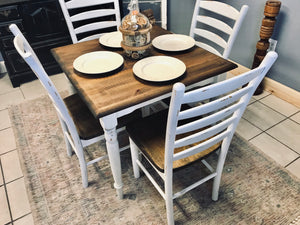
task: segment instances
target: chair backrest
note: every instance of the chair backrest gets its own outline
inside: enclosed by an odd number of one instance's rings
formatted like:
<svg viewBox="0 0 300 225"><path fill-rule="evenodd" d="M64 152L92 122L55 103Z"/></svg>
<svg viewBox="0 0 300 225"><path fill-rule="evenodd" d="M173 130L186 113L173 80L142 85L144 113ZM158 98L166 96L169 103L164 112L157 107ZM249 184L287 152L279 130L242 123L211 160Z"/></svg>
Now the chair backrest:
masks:
<svg viewBox="0 0 300 225"><path fill-rule="evenodd" d="M188 92L185 92L185 86L181 83L177 83L173 86L173 90L169 110L166 133L165 160L165 172L172 167L174 161L196 154L212 146L217 143L222 142L221 148L225 148L226 153L233 135L240 119L249 101L257 87L277 58L277 53L273 52L269 52L259 67L243 74L227 80ZM197 102L202 102L209 99L214 99L205 104L197 105L187 110L181 109L181 105ZM178 153L174 153L174 148L185 147L184 151ZM184 121L188 121L183 124Z"/></svg>
<svg viewBox="0 0 300 225"><path fill-rule="evenodd" d="M76 145L75 140L79 140L78 134L76 131L76 127L72 119L69 114L68 110L63 100L58 92L55 87L53 83L44 69L38 58L28 42L25 38L22 33L19 29L15 24L10 24L9 28L15 37L13 41L14 45L16 49L20 55L26 62L36 75L43 86L47 91L48 94L54 105L59 116L66 124L70 133Z"/></svg>
<svg viewBox="0 0 300 225"><path fill-rule="evenodd" d="M85 41L99 38L102 34L110 31L117 30L121 23L119 1L117 0L71 0L66 2L65 0L59 0L60 5L66 21L73 43Z"/></svg>
<svg viewBox="0 0 300 225"><path fill-rule="evenodd" d="M161 27L165 29L167 29L167 0L161 0Z"/></svg>
<svg viewBox="0 0 300 225"><path fill-rule="evenodd" d="M248 5L243 5L240 11L229 5L228 4L216 1L196 0L196 2L192 19L190 30L190 36L196 39L196 45L205 49L226 59L228 58L231 51L232 47L246 14L248 10Z"/></svg>

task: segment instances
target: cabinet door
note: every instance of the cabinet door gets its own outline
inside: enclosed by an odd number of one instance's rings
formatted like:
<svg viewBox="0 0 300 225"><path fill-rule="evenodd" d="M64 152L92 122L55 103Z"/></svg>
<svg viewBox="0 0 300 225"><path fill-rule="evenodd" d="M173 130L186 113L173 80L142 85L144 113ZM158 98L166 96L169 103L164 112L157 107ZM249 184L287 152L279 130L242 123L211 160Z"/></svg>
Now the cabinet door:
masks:
<svg viewBox="0 0 300 225"><path fill-rule="evenodd" d="M30 42L36 42L48 40L54 38L65 36L68 36L68 33L65 22L62 16L62 13L57 1L50 0L44 1L33 2L29 4L24 4L22 7L22 12L23 22L24 28L29 35L28 38Z"/></svg>
<svg viewBox="0 0 300 225"><path fill-rule="evenodd" d="M33 49L41 62L47 71L47 67L54 65L58 67L56 62L54 58L50 52L51 49L56 47L66 45L69 43L68 40L62 39L54 39L47 43L47 45L32 45ZM6 51L4 57L7 59L6 62L11 70L12 74L20 74L27 71L32 71L23 59L17 52L17 51L13 49L14 50Z"/></svg>

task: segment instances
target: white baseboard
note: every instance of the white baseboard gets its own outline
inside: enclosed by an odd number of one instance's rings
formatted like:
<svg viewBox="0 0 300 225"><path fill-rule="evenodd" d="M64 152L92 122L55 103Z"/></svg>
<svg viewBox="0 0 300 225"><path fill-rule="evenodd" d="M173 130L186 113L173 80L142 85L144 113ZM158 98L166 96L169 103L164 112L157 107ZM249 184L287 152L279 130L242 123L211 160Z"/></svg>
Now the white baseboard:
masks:
<svg viewBox="0 0 300 225"><path fill-rule="evenodd" d="M300 92L297 91L278 82L271 79L265 76L264 81L264 90L265 90L271 93L275 96L279 98L296 106L296 107L300 108ZM248 68L243 66L236 63L238 66L237 68L228 72L229 76L230 76L230 74L235 76L248 71L251 70Z"/></svg>

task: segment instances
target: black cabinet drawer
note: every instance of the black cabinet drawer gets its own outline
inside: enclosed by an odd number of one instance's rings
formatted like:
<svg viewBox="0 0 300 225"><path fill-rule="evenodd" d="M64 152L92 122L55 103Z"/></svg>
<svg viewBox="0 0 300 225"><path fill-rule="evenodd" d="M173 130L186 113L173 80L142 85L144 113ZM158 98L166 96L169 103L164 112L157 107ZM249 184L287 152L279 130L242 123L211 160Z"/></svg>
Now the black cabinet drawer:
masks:
<svg viewBox="0 0 300 225"><path fill-rule="evenodd" d="M22 20L16 20L18 21L13 21L5 23L1 23L0 26L0 38L1 44L0 46L4 49L10 49L14 48L13 41L13 35L9 29L9 25L13 24L13 23L17 25L22 32L24 33L24 29L22 24Z"/></svg>
<svg viewBox="0 0 300 225"><path fill-rule="evenodd" d="M8 6L6 7L0 8L0 22L4 22L18 19L20 18L20 14L18 8L18 6Z"/></svg>
<svg viewBox="0 0 300 225"><path fill-rule="evenodd" d="M13 21L9 21L4 23L0 23L0 37L1 39L6 36L12 36L12 34L10 30L9 29L9 25L13 23L15 23L20 29L22 32L24 29L22 24L22 20L15 20Z"/></svg>
<svg viewBox="0 0 300 225"><path fill-rule="evenodd" d="M24 28L28 34L30 34L28 41L32 43L33 42L38 42L64 36L70 35L66 29L66 24L63 18L61 10L59 4L58 6L58 1L47 1L43 0L45 1L40 1L25 5L22 6L22 15Z"/></svg>
<svg viewBox="0 0 300 225"><path fill-rule="evenodd" d="M32 46L34 50L42 64L46 67L52 65L57 65L55 60L50 52L51 49L60 46L66 45L70 42L69 41L68 39L60 39L56 40L52 40L54 41L50 43L44 43L44 45L34 46ZM16 50L11 50L5 52L4 58L8 60L6 60L6 66L8 63L8 67L11 68L11 72L14 73L22 73L28 71L32 71L23 59L18 53Z"/></svg>

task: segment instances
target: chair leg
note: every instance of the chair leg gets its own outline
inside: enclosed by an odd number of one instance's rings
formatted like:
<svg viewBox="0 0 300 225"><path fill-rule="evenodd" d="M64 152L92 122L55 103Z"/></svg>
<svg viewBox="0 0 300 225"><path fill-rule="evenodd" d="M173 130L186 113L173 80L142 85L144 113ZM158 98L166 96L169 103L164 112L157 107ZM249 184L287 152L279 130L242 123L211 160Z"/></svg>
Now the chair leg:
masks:
<svg viewBox="0 0 300 225"><path fill-rule="evenodd" d="M73 150L71 145L67 137L65 135L64 138L66 143L67 153L67 154L70 158L72 156L72 152Z"/></svg>
<svg viewBox="0 0 300 225"><path fill-rule="evenodd" d="M64 121L61 117L59 113L57 111L57 115L58 115L62 130L64 135L64 138L66 145L67 150L67 154L70 158L72 155L72 153L73 149L71 145L67 135L68 131L67 125L66 125Z"/></svg>
<svg viewBox="0 0 300 225"><path fill-rule="evenodd" d="M132 162L133 169L134 175L135 178L139 178L140 176L140 170L138 164L135 162L140 159L139 153L139 149L131 138L129 136L130 147Z"/></svg>
<svg viewBox="0 0 300 225"><path fill-rule="evenodd" d="M212 194L212 199L213 201L217 201L218 200L219 190L220 183L223 169L226 157L227 151L221 149L220 153L219 151L218 164L216 170L217 175L216 176L214 179L213 183Z"/></svg>
<svg viewBox="0 0 300 225"><path fill-rule="evenodd" d="M81 171L82 181L83 187L86 188L88 187L88 179L87 168L87 164L85 160L84 153L82 145L77 145L77 147L75 143L75 145L77 148L75 151L76 154L78 158Z"/></svg>
<svg viewBox="0 0 300 225"><path fill-rule="evenodd" d="M88 178L87 169L87 165L84 159L77 157L79 158L79 162L81 171L82 181L83 187L86 188L88 187Z"/></svg>
<svg viewBox="0 0 300 225"><path fill-rule="evenodd" d="M174 225L174 217L173 200L173 190L172 175L168 177L168 175L166 175L165 186L165 191L166 197L165 195L166 209L168 225Z"/></svg>

